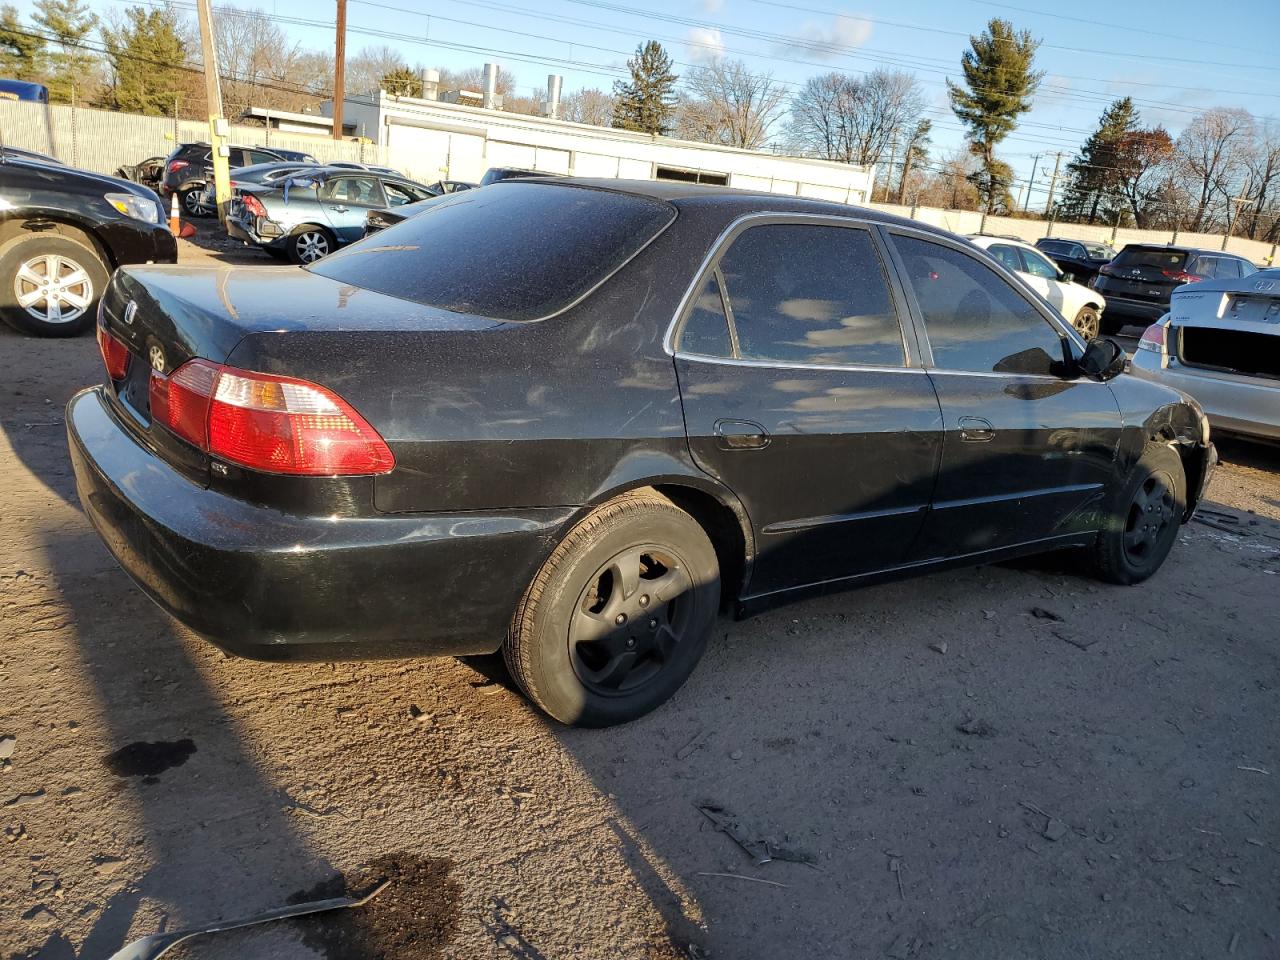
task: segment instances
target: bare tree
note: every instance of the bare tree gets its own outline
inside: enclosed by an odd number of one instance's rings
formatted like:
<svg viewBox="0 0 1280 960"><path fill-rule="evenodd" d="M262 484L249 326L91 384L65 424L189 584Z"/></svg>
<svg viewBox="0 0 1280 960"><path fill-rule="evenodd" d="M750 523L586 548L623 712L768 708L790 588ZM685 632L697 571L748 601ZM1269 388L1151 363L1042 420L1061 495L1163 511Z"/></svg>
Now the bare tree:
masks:
<svg viewBox="0 0 1280 960"><path fill-rule="evenodd" d="M301 111L331 94L332 73L317 73L317 57L287 37L281 27L261 11L226 7L221 8L215 22L215 35L226 110L230 114L254 106Z"/></svg>
<svg viewBox="0 0 1280 960"><path fill-rule="evenodd" d="M832 160L867 165L879 163L888 153L895 138L904 147L921 120L926 101L919 82L910 73L880 69L858 79L836 71L811 78L792 100L788 138L794 148Z"/></svg>
<svg viewBox="0 0 1280 960"><path fill-rule="evenodd" d="M676 134L681 137L735 147L754 149L763 146L785 107L785 89L768 74L751 72L742 61L718 59L709 65L693 69L686 77L689 89L680 101L676 121Z"/></svg>
<svg viewBox="0 0 1280 960"><path fill-rule="evenodd" d="M576 91L565 96L561 99L560 118L569 121L600 126L609 126L612 119L614 100L611 95L594 87Z"/></svg>
<svg viewBox="0 0 1280 960"><path fill-rule="evenodd" d="M352 94L361 94L380 89L383 78L390 74L409 69L409 64L397 50L387 45L362 47L360 51L346 59L345 87Z"/></svg>
<svg viewBox="0 0 1280 960"><path fill-rule="evenodd" d="M1150 129L1137 129L1120 133L1109 155L1114 169L1107 171L1116 189L1123 199L1122 206L1127 205L1138 229L1149 229L1161 195L1167 196L1166 183L1171 175L1170 165L1175 152L1173 140L1163 126Z"/></svg>
<svg viewBox="0 0 1280 960"><path fill-rule="evenodd" d="M1273 226L1270 232L1274 236L1276 219L1280 212L1280 130L1273 124L1267 124L1259 130L1254 141L1244 155L1244 163L1251 189L1248 195L1252 203L1250 207L1247 233L1250 239L1258 239L1260 228L1269 220Z"/></svg>
<svg viewBox="0 0 1280 960"><path fill-rule="evenodd" d="M439 68L441 89L456 89L483 93L484 85L483 67L474 67L459 71L441 67ZM496 93L505 98L515 95L516 81L514 74L499 65L497 70Z"/></svg>
<svg viewBox="0 0 1280 960"><path fill-rule="evenodd" d="M1242 167L1246 149L1253 138L1254 120L1246 110L1231 108L1214 108L1195 117L1182 132L1175 143L1176 157L1180 175L1188 192L1194 199L1195 209L1188 225L1192 231L1198 232L1215 221L1218 208L1224 211ZM1222 205L1215 207L1215 201Z"/></svg>

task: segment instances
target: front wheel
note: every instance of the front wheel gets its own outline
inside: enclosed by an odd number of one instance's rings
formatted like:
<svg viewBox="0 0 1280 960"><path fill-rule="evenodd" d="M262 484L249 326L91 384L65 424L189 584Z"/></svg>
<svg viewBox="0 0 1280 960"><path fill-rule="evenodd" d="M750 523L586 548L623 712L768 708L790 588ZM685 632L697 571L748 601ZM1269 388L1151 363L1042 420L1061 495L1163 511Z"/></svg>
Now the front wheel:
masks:
<svg viewBox="0 0 1280 960"><path fill-rule="evenodd" d="M1094 548L1094 568L1100 578L1109 582L1127 585L1141 582L1153 575L1165 561L1176 539L1186 507L1186 481L1181 459L1170 446L1151 442L1135 465L1107 515Z"/></svg>
<svg viewBox="0 0 1280 960"><path fill-rule="evenodd" d="M332 234L324 228L309 225L299 228L290 238L288 248L289 258L296 264L304 265L315 262L332 252L336 244Z"/></svg>
<svg viewBox="0 0 1280 960"><path fill-rule="evenodd" d="M1086 342L1090 341L1098 337L1101 331L1101 313L1095 306L1087 305L1080 309L1073 321L1073 325L1082 336Z"/></svg>
<svg viewBox="0 0 1280 960"><path fill-rule="evenodd" d="M8 243L0 251L0 315L8 324L21 332L46 337L74 336L86 330L94 321L98 301L109 279L108 271L95 251L77 241L52 233L24 235Z"/></svg>
<svg viewBox="0 0 1280 960"><path fill-rule="evenodd" d="M687 679L702 656L719 608L719 565L714 548L699 523L660 494L651 491L628 494L607 503L576 525L543 565L517 609L504 650L507 668L528 697L547 714L566 724L596 728L626 722L646 714L670 698Z"/></svg>

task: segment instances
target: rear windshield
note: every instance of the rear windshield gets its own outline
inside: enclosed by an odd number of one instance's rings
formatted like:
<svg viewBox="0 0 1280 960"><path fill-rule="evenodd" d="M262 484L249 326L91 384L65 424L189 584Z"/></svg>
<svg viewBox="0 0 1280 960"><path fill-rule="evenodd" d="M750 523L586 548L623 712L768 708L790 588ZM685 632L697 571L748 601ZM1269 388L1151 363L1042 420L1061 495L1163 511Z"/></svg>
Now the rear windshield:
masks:
<svg viewBox="0 0 1280 960"><path fill-rule="evenodd" d="M517 321L535 320L555 313L579 299L629 259L675 217L675 208L662 201L604 190L552 184L501 183L447 195L421 205L423 211L309 267L312 272L359 287L451 311Z"/></svg>
<svg viewBox="0 0 1280 960"><path fill-rule="evenodd" d="M1159 269L1181 270L1188 256L1185 251L1158 249L1125 247L1114 260L1117 266L1151 267Z"/></svg>

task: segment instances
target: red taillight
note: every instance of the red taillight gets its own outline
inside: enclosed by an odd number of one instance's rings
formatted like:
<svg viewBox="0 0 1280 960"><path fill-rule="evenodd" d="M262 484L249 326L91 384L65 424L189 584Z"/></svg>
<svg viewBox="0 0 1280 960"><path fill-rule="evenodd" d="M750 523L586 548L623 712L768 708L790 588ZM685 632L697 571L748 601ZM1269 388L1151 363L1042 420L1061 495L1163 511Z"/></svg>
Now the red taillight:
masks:
<svg viewBox="0 0 1280 960"><path fill-rule="evenodd" d="M1162 270L1162 275L1179 283L1188 283L1202 281L1205 277L1180 270Z"/></svg>
<svg viewBox="0 0 1280 960"><path fill-rule="evenodd" d="M1158 323L1149 326L1143 333L1137 345L1139 349L1162 353L1166 350L1166 327Z"/></svg>
<svg viewBox="0 0 1280 960"><path fill-rule="evenodd" d="M264 206L259 199L251 195L245 195L242 199L244 209L252 216L266 219L267 213Z"/></svg>
<svg viewBox="0 0 1280 960"><path fill-rule="evenodd" d="M171 174L189 166L189 162L182 160L174 160L169 163L168 169Z"/></svg>
<svg viewBox="0 0 1280 960"><path fill-rule="evenodd" d="M389 473L394 467L394 457L383 439L347 402L318 384L192 360L167 377L153 372L150 391L153 418L213 457L259 471L296 475L327 476Z"/></svg>
<svg viewBox="0 0 1280 960"><path fill-rule="evenodd" d="M1113 274L1111 269L1111 265L1109 263L1101 266L1099 269L1098 273L1105 276L1112 276Z"/></svg>
<svg viewBox="0 0 1280 960"><path fill-rule="evenodd" d="M99 324L97 328L97 339L107 372L111 380L116 381L124 379L127 373L130 360L130 354L126 346Z"/></svg>

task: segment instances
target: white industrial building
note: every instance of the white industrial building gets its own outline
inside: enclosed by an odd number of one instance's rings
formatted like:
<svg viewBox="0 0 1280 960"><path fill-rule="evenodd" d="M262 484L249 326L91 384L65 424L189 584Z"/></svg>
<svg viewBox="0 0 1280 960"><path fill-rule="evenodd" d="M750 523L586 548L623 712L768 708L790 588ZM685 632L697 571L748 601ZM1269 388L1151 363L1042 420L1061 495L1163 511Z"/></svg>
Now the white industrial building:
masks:
<svg viewBox="0 0 1280 960"><path fill-rule="evenodd" d="M515 167L583 177L672 180L707 183L850 203L863 203L870 197L875 169L838 162L785 156L556 120L561 78L549 77L546 118L469 105L467 101L497 105L500 101L491 86L495 68L485 65L490 88L482 93L439 92L436 71L423 72L424 98L395 96L380 90L344 100L344 127L378 144L387 164L424 183L442 179L477 181L489 167ZM322 112L332 117L332 101L322 105Z"/></svg>

